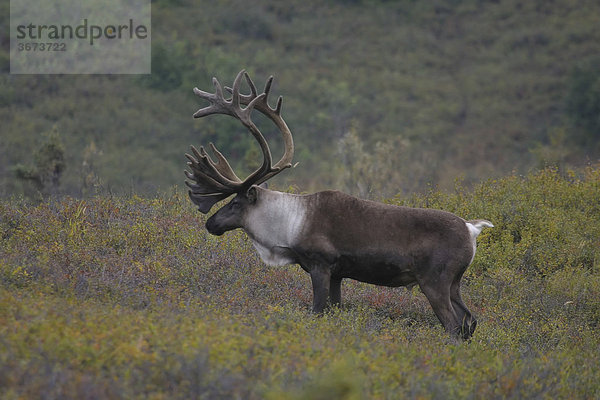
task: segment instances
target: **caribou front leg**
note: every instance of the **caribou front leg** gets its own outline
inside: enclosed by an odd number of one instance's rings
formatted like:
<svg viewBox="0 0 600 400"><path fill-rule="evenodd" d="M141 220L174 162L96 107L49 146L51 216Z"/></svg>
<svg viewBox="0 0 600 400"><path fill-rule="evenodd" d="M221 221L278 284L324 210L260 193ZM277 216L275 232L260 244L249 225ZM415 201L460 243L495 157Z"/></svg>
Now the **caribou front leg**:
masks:
<svg viewBox="0 0 600 400"><path fill-rule="evenodd" d="M330 290L329 288L330 301L331 305L339 307L341 304L341 286L342 280L341 278L337 278L337 279L332 277L330 280Z"/></svg>
<svg viewBox="0 0 600 400"><path fill-rule="evenodd" d="M315 313L320 314L324 311L328 304L328 300L330 292L331 273L330 268L318 265L308 269L310 274L313 288L313 307L312 311Z"/></svg>

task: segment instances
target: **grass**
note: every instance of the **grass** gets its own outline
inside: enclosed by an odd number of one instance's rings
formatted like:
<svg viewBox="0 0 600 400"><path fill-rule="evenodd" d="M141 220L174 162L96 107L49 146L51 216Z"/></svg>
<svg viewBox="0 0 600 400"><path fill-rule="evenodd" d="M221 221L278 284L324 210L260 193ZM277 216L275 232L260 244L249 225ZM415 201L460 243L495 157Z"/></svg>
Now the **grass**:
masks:
<svg viewBox="0 0 600 400"><path fill-rule="evenodd" d="M277 268L262 265L244 233L232 232L218 238L206 234L203 218L184 197L174 194L152 199L135 197L100 197L83 200L67 198L34 205L4 200L0 204L0 397L8 399L131 398L349 399L378 398L598 398L600 394L600 217L600 167L591 167L583 171L563 173L550 169L483 183L470 192L458 186L452 194L432 190L428 195L391 199L387 202L447 209L468 218L488 218L497 226L481 234L477 257L463 280L463 297L480 322L471 342L455 344L446 336L419 289L384 288L347 281L343 287L343 306L317 318L310 313L311 293L309 277L296 266Z"/></svg>

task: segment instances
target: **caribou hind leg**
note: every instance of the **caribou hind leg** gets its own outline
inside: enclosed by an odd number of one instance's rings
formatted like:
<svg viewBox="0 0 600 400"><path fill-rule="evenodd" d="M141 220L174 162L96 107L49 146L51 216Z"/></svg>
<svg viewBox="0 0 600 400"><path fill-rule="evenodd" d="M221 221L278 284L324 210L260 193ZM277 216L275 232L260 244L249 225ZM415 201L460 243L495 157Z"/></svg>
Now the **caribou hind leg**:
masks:
<svg viewBox="0 0 600 400"><path fill-rule="evenodd" d="M455 277L450 287L450 296L452 305L461 324L461 328L460 335L464 340L468 340L473 334L477 325L477 321L473 316L462 300L460 293L460 283L463 275L468 265L463 268L461 268L459 273Z"/></svg>
<svg viewBox="0 0 600 400"><path fill-rule="evenodd" d="M461 322L461 331L460 333L463 339L466 340L470 338L473 334L475 330L477 324L477 320L473 316L464 303L460 295L460 280L455 280L451 286L450 290L450 294L452 305L458 318Z"/></svg>
<svg viewBox="0 0 600 400"><path fill-rule="evenodd" d="M446 331L455 336L459 336L461 329L461 324L452 304L450 296L450 286L443 283L443 279L429 280L417 279L421 289L427 298L434 312L445 329Z"/></svg>

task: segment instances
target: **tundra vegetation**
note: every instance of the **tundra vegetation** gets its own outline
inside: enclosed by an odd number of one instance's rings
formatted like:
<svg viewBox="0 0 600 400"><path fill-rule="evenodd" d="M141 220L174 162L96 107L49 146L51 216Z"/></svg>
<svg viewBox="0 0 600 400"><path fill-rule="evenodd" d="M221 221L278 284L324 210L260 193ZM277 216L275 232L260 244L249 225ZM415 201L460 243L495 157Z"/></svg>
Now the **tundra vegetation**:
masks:
<svg viewBox="0 0 600 400"><path fill-rule="evenodd" d="M524 176L513 175L464 188L459 181L451 191L432 190L420 195L387 198L386 203L439 208L470 218L485 215L496 227L480 234L477 255L463 278L463 298L480 322L470 342L456 344L449 339L419 289L386 288L349 281L342 287L345 303L317 318L311 312L310 279L298 266L268 267L260 261L246 235L236 230L216 238L204 230L205 217L178 191L151 198L104 195L82 199L52 197L34 205L18 199L0 201L0 397L7 399L30 398L140 398L348 399L373 398L599 398L600 388L600 166L563 172L548 168Z"/></svg>
<svg viewBox="0 0 600 400"><path fill-rule="evenodd" d="M0 196L27 192L38 185L36 167L25 162L44 140L39 136L55 127L64 147L64 169L60 182L62 192L77 196L95 192L99 184L119 195L133 191L148 196L181 180L181 155L192 144L213 142L225 154L230 156L235 170L253 170L258 149L250 136L233 121L219 120L209 127L189 122L197 101L190 89L198 84L203 89L213 76L229 79L244 67L257 82L264 82L270 73L277 76L275 91L287 98L283 115L298 138L296 157L303 167L279 182L293 183L308 191L336 188L363 197L391 196L425 189L429 183L451 190L455 177L463 175L466 184L549 165L581 166L600 155L598 141L600 105L600 1L487 0L391 1L375 0L291 1L255 0L250 8L245 0L157 0L152 2L152 74L147 76L107 75L9 75L9 1L0 1L0 60ZM32 179L20 180L14 170L34 172ZM41 192L55 192L50 180ZM39 2L40 14L53 3Z"/></svg>
<svg viewBox="0 0 600 400"><path fill-rule="evenodd" d="M431 2L259 0L250 8L244 0L213 1L157 0L153 3L152 75L142 76L87 76L9 75L9 28L0 34L0 161L0 398L80 399L89 398L187 399L192 398L294 399L313 398L600 398L600 165L585 166L598 159L600 100L598 1L451 0ZM156 196L181 180L182 154L191 143L215 143L239 169L254 170L257 150L245 131L224 118L206 129L190 122L193 94L189 89L216 76L231 77L242 66L260 81L275 72L288 100L284 116L299 137L296 158L303 166L287 178L289 192L334 188L393 204L444 209L466 218L488 218L496 226L479 236L477 256L462 280L463 299L480 323L471 341L459 345L449 340L420 289L385 288L348 281L342 286L344 304L316 318L311 313L310 279L298 266L268 267L261 262L246 235L236 231L217 238L205 232L206 217L198 213L179 189ZM9 26L9 2L0 2L0 26Z"/></svg>

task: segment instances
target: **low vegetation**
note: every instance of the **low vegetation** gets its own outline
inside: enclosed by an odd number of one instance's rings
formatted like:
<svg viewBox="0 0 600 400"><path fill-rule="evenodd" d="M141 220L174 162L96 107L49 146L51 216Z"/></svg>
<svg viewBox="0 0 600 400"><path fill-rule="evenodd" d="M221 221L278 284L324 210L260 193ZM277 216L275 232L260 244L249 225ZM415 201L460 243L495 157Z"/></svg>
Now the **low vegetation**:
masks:
<svg viewBox="0 0 600 400"><path fill-rule="evenodd" d="M463 282L463 297L480 322L471 342L457 344L448 339L419 289L383 288L349 281L344 283L344 305L319 318L309 312L311 298L309 277L296 266L275 269L261 263L244 233L232 232L218 238L206 234L203 217L178 191L156 198L98 196L84 200L62 197L31 206L19 200L0 201L0 397L7 399L132 398L146 399L233 398L247 399L480 398L598 398L600 394L600 176L599 165L581 171L561 173L549 168L526 176L511 176L466 190L458 184L453 192L430 191L424 195L387 199L389 203L442 208L469 218L489 218L496 226L480 235L478 253Z"/></svg>

